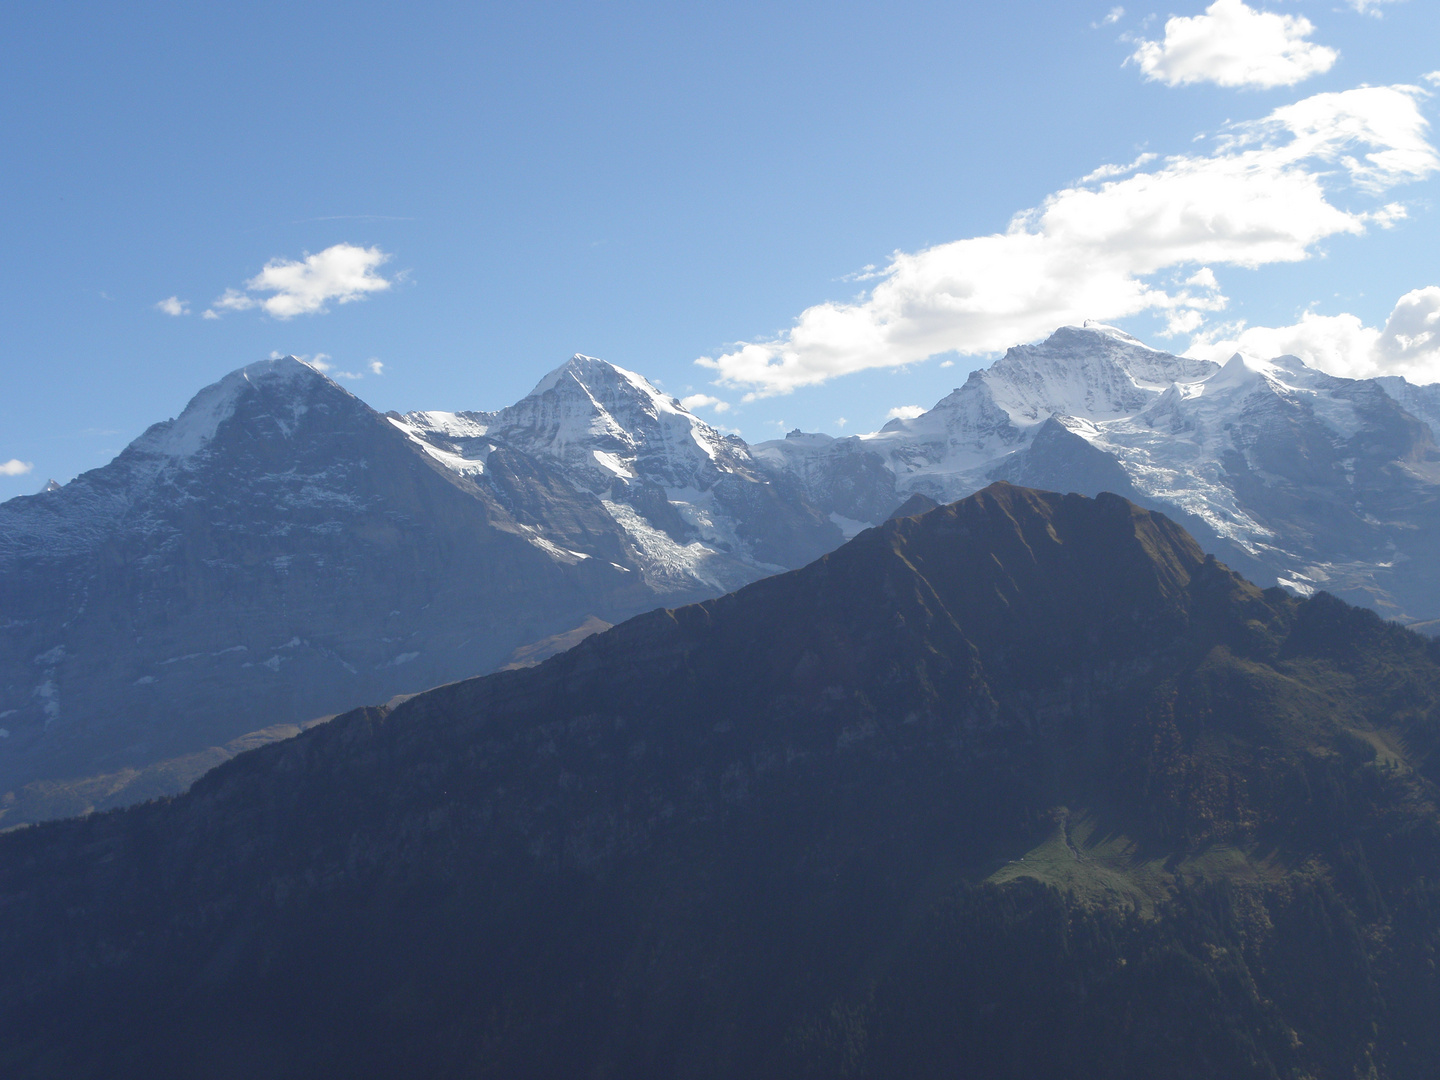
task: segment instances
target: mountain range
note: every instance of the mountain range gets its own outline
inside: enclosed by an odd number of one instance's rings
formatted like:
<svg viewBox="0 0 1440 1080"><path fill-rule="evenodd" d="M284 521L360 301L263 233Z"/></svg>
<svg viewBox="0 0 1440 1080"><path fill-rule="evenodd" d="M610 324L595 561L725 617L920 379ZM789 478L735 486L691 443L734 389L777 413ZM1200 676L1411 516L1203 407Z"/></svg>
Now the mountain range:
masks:
<svg viewBox="0 0 1440 1080"><path fill-rule="evenodd" d="M960 502L886 522L805 567L694 605L642 614L533 667L450 684L391 707L367 707L220 765L180 797L0 835L0 1067L8 1077L446 1076L1187 1078L1430 1077L1440 1056L1440 809L1440 644L1327 595L1257 588L1218 562L1176 523L1119 497L1046 494L998 482Z"/></svg>
<svg viewBox="0 0 1440 1080"><path fill-rule="evenodd" d="M1303 594L1323 589L1408 624L1440 618L1440 459L1434 426L1440 415L1440 385L1415 386L1398 377L1356 380L1327 375L1290 356L1262 360L1237 354L1224 365L1156 351L1115 328L1093 325L1062 328L1041 343L1013 348L920 416L893 420L877 433L841 438L799 432L754 447L755 458L798 481L812 502L831 513L873 524L912 492L946 503L998 479L1061 491L1120 493L1182 521L1202 544L1260 583L1283 585Z"/></svg>
<svg viewBox="0 0 1440 1080"><path fill-rule="evenodd" d="M996 480L1091 495L1110 490L1180 521L1206 549L1262 585L1331 593L1422 629L1440 616L1440 456L1435 447L1440 387L1331 377L1290 358L1213 363L1159 352L1110 327L1063 327L1044 342L1015 348L921 415L847 439L799 432L754 446L718 431L636 373L580 355L550 373L521 401L499 411L378 413L314 369L291 358L250 365L200 393L180 417L148 430L108 466L0 506L0 827L173 792L234 752L342 711L542 656L641 611L715 596L784 569L799 567L895 512L958 499Z"/></svg>
<svg viewBox="0 0 1440 1080"><path fill-rule="evenodd" d="M109 464L58 487L0 504L0 792L9 791L0 824L66 813L177 789L241 744L351 708L497 668L532 643L659 606L710 596L813 558L840 543L841 532L786 481L759 473L743 443L720 435L638 376L578 356L545 378L527 399L500 413L381 415L310 366L289 357L247 366L198 394L178 418L152 427Z"/></svg>

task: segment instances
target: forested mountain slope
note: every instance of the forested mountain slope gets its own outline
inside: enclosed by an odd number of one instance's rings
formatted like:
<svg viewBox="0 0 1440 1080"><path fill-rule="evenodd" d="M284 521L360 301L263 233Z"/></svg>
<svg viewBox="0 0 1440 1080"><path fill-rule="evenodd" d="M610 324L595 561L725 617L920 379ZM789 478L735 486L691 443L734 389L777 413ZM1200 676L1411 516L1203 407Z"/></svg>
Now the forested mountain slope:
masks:
<svg viewBox="0 0 1440 1080"><path fill-rule="evenodd" d="M7 1076L585 1076L1426 1077L1440 1058L1440 816L1435 805L1440 669L1435 644L1330 597L1258 590L1212 559L1176 524L1117 497L1058 496L999 484L955 504L885 523L810 565L709 602L634 618L538 666L438 688L392 709L368 708L224 764L176 799L0 836L0 1066Z"/></svg>

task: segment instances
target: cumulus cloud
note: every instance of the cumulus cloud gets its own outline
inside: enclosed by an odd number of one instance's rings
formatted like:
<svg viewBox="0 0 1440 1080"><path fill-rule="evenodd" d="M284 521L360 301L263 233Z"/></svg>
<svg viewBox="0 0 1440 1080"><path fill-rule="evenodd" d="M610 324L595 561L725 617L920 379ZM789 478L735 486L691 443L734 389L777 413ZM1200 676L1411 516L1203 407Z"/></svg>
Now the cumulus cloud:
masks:
<svg viewBox="0 0 1440 1080"><path fill-rule="evenodd" d="M713 396L700 393L695 393L680 399L681 405L686 409L692 411L698 408L713 408L715 412L720 413L728 411L731 407L729 403Z"/></svg>
<svg viewBox="0 0 1440 1080"><path fill-rule="evenodd" d="M1403 207L1393 203L1365 212L1334 200L1374 195L1440 170L1414 87L1396 85L1317 95L1278 109L1260 121L1232 127L1208 154L1176 155L1122 177L1075 184L1014 217L1007 231L894 255L878 285L855 301L821 303L802 312L793 328L776 340L742 343L733 351L695 361L715 372L717 384L748 389L747 399L782 393L856 371L914 363L942 353L985 354L1043 336L1059 325L1123 319L1148 311L1166 315L1169 333L1192 334L1227 302L1213 267L1253 267L1306 260L1329 237L1360 234L1403 216Z"/></svg>
<svg viewBox="0 0 1440 1080"><path fill-rule="evenodd" d="M374 375L379 376L383 375L384 363L376 359L372 358L368 363L369 369Z"/></svg>
<svg viewBox="0 0 1440 1080"><path fill-rule="evenodd" d="M1399 299L1383 327L1368 327L1354 314L1325 316L1306 311L1297 323L1286 327L1227 327L1217 335L1203 335L1192 343L1189 354L1222 361L1238 351L1264 359L1282 355L1295 355L1326 372L1352 378L1367 378L1383 375L1401 375L1413 382L1425 384L1440 381L1440 285L1411 290Z"/></svg>
<svg viewBox="0 0 1440 1080"><path fill-rule="evenodd" d="M892 408L886 413L886 420L903 419L912 419L921 416L927 411L925 407L917 405L906 405Z"/></svg>
<svg viewBox="0 0 1440 1080"><path fill-rule="evenodd" d="M365 248L342 242L313 255L307 252L302 260L273 259L264 266L259 274L245 283L243 290L227 289L204 314L206 318L216 317L218 311L236 311L260 308L273 317L284 320L302 314L326 313L331 302L342 304L359 300L372 293L388 290L393 283L375 271L391 257L377 247Z"/></svg>
<svg viewBox="0 0 1440 1080"><path fill-rule="evenodd" d="M1269 88L1292 85L1332 68L1339 54L1333 49L1305 40L1315 31L1312 23L1303 17L1253 10L1241 0L1217 0L1199 16L1168 18L1163 41L1139 40L1130 60L1136 63L1147 79L1173 86L1209 82L1225 87Z"/></svg>
<svg viewBox="0 0 1440 1080"><path fill-rule="evenodd" d="M180 300L177 296L173 295L156 303L155 308L170 316L181 316L189 314L189 302Z"/></svg>
<svg viewBox="0 0 1440 1080"><path fill-rule="evenodd" d="M33 463L21 461L13 458L0 464L0 475L9 477L18 476L30 473L33 469Z"/></svg>

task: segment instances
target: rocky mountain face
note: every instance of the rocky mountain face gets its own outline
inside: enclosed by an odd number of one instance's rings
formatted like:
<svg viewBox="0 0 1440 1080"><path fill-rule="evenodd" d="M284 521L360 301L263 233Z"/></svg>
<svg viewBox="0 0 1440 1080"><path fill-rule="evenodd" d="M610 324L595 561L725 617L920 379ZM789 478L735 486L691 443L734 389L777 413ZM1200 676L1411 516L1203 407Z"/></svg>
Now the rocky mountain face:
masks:
<svg viewBox="0 0 1440 1080"><path fill-rule="evenodd" d="M392 708L365 708L223 764L178 798L0 836L0 1061L7 1076L581 1076L1134 1077L1429 1077L1440 1054L1440 891L1440 645L1330 597L1258 589L1210 558L1180 527L1117 496L1050 495L999 483L957 504L890 521L806 567L697 605L638 616L538 666L441 687Z"/></svg>
<svg viewBox="0 0 1440 1080"><path fill-rule="evenodd" d="M1326 375L1289 356L1265 361L1237 356L1224 366L1156 351L1112 327L1064 327L1043 343L1015 348L917 418L894 420L878 433L840 439L801 433L751 448L761 465L795 480L817 507L860 522L878 523L904 498L917 491L942 502L959 498L997 479L1062 491L1117 492L1177 518L1209 549L1264 584L1280 583L1305 594L1321 588L1404 622L1440 618L1440 457L1435 445L1440 387L1415 387L1398 378L1351 380Z"/></svg>
<svg viewBox="0 0 1440 1080"><path fill-rule="evenodd" d="M839 544L842 532L809 503L794 480L759 469L743 439L722 435L639 375L597 359L578 355L545 377L523 401L497 412L416 412L394 422L459 471L478 470L497 448L509 448L557 466L569 482L596 497L638 551L643 570L659 591L696 588L718 593L739 587L764 573L800 565Z"/></svg>
<svg viewBox="0 0 1440 1080"><path fill-rule="evenodd" d="M211 764L227 742L266 729L288 731L317 717L495 669L520 648L597 620L612 623L642 610L713 595L787 566L799 566L839 543L840 531L790 487L756 472L743 445L724 438L637 378L597 361L577 359L547 378L534 395L492 419L493 439L475 414L444 414L464 434L443 434L435 421L382 416L312 368L289 358L251 365L200 392L178 419L154 426L105 467L0 506L0 789L0 824L86 809L95 802L23 785L103 774L106 797L119 802L129 782L143 778L141 796L194 778L178 765L141 778L146 767L182 757ZM608 488L599 480L609 463L617 470Z"/></svg>

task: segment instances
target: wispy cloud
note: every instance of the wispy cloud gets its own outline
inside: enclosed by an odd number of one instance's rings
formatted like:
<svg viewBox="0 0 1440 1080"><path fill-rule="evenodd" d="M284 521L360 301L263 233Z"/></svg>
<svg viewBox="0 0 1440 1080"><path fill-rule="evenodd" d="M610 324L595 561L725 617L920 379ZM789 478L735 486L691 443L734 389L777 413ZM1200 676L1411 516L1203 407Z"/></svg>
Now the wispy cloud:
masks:
<svg viewBox="0 0 1440 1080"><path fill-rule="evenodd" d="M333 358L328 354L321 352L312 355L302 354L285 354L278 351L271 351L270 359L279 359L286 355L294 355L294 358L320 372L334 377L350 380L360 380L365 377L363 372L348 371L339 369L331 362ZM368 365L370 371L377 375L382 374L383 365L380 361L372 359Z"/></svg>
<svg viewBox="0 0 1440 1080"><path fill-rule="evenodd" d="M1329 70L1338 58L1338 51L1306 40L1315 28L1305 17L1257 11L1240 0L1217 0L1201 15L1167 19L1163 41L1139 40L1130 60L1136 63L1146 78L1173 86L1207 82L1234 88L1269 88L1292 85Z"/></svg>
<svg viewBox="0 0 1440 1080"><path fill-rule="evenodd" d="M1171 333L1191 334L1228 303L1212 268L1298 262L1314 256L1322 240L1339 235L1359 235L1403 217L1404 207L1392 202L1362 210L1351 204L1440 170L1415 87L1395 85L1316 95L1276 110L1260 121L1232 127L1207 154L1177 155L1123 177L1069 187L1015 217L1006 232L956 241L913 253L895 253L880 283L857 301L821 303L801 313L792 329L777 339L740 344L725 354L695 361L715 372L717 384L748 389L747 399L783 393L856 371L909 364L943 353L982 354L1043 336L1058 325L1120 319L1149 311L1166 315Z"/></svg>
<svg viewBox="0 0 1440 1080"><path fill-rule="evenodd" d="M1129 164L1110 164L1102 165L1085 176L1078 183L1083 185L1114 178L1131 173L1149 164L1158 159L1159 155L1152 152L1147 152L1141 154Z"/></svg>
<svg viewBox="0 0 1440 1080"><path fill-rule="evenodd" d="M375 271L392 257L377 247L367 248L341 243L299 260L273 259L257 275L246 282L243 290L227 289L204 314L206 318L218 317L218 312L259 308L275 318L285 320L301 314L321 314L327 312L329 303L348 303L391 288L393 283Z"/></svg>
<svg viewBox="0 0 1440 1080"><path fill-rule="evenodd" d="M183 316L189 314L189 301L180 300L177 296L173 295L156 303L155 308L164 313L171 316Z"/></svg>
<svg viewBox="0 0 1440 1080"><path fill-rule="evenodd" d="M1105 16L1097 22L1091 24L1092 29L1097 29L1117 23L1125 14L1125 9L1119 5L1111 8Z"/></svg>
<svg viewBox="0 0 1440 1080"><path fill-rule="evenodd" d="M1382 17L1382 6L1390 3L1401 2L1401 0L1348 0L1348 6L1360 14L1367 14L1377 18Z"/></svg>
<svg viewBox="0 0 1440 1080"><path fill-rule="evenodd" d="M14 477L30 473L34 467L32 462L25 462L13 458L0 464L0 476Z"/></svg>
<svg viewBox="0 0 1440 1080"><path fill-rule="evenodd" d="M288 355L322 373L330 373L335 367L328 361L332 360L331 355L321 352L312 355L306 354L286 354L273 349L269 357L273 360L278 360Z"/></svg>

